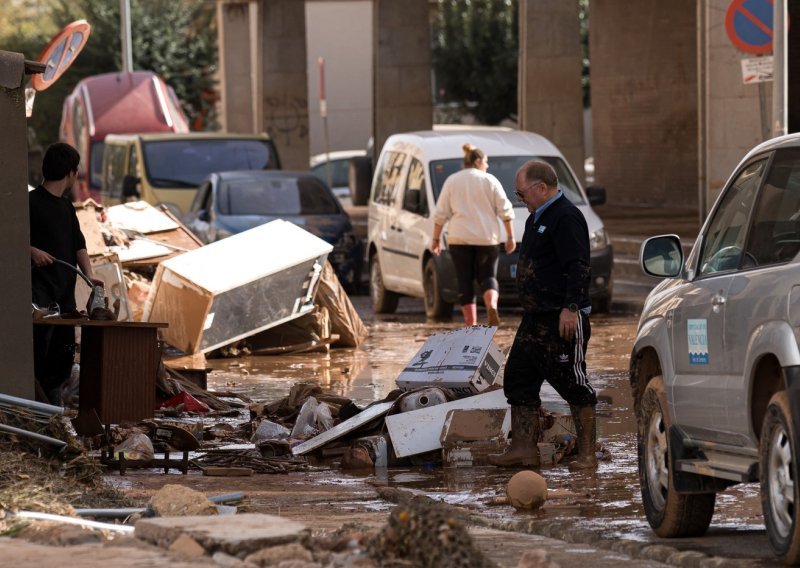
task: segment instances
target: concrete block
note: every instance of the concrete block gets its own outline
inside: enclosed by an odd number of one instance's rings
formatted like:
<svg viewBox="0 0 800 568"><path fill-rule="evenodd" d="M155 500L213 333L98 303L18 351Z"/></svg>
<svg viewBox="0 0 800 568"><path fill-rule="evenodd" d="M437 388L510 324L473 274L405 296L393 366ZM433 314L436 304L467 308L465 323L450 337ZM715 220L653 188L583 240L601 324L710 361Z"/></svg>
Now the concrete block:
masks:
<svg viewBox="0 0 800 568"><path fill-rule="evenodd" d="M164 548L169 548L182 534L190 537L211 554L219 552L236 556L246 555L268 547L297 542L308 536L308 530L304 525L282 517L260 514L242 514L238 515L190 517L165 517L142 519L136 523L134 535L140 539Z"/></svg>
<svg viewBox="0 0 800 568"><path fill-rule="evenodd" d="M199 558L206 555L205 549L195 540L191 537L185 534L181 534L169 547L169 550L183 557L190 558Z"/></svg>

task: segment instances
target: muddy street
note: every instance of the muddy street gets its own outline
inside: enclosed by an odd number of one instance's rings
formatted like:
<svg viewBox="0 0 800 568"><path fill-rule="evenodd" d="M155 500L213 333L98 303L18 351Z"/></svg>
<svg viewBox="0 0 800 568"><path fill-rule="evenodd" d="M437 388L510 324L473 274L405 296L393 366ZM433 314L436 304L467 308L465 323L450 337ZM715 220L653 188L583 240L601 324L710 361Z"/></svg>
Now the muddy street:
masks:
<svg viewBox="0 0 800 568"><path fill-rule="evenodd" d="M315 477L319 483L340 485L358 491L358 486L388 486L420 492L447 503L464 507L501 522L516 522L523 518L541 526L564 523L600 533L607 538L666 544L680 549L701 551L707 555L746 559L764 566L772 564L764 530L757 484L739 485L718 495L716 510L708 536L696 539L660 540L651 532L643 513L638 483L635 422L627 377L630 348L638 319L633 314L594 315L588 359L591 380L600 395L598 436L611 458L601 463L596 477L575 476L562 465L541 469L550 489L550 499L539 512L525 517L506 504L496 504L505 494L505 485L512 473L492 468L448 469L422 466L409 469L378 470L373 476L357 477L334 470ZM287 395L293 383L315 381L323 388L350 398L360 405L381 399L395 387L394 379L430 334L460 328L459 317L450 322L426 322L420 301L403 298L397 313L390 316L374 316L367 296L355 296L353 302L371 333L366 343L358 349L336 349L327 354L307 354L210 360L209 388L238 392L255 399L273 400ZM505 352L510 347L521 314L504 310L501 326L494 339ZM563 414L569 410L557 394L546 385L543 394L545 408ZM374 501L359 503L357 499L338 509L343 512L387 510L391 507Z"/></svg>

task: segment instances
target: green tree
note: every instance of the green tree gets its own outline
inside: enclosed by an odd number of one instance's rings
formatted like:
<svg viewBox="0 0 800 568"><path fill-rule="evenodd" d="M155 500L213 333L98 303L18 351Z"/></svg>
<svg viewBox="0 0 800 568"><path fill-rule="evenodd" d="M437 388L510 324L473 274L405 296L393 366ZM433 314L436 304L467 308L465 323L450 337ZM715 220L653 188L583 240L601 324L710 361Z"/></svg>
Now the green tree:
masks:
<svg viewBox="0 0 800 568"><path fill-rule="evenodd" d="M447 103L458 103L474 115L479 122L491 125L499 124L503 119L515 117L517 110L518 27L518 12L516 0L439 0L438 16L434 24L433 56L438 100Z"/></svg>
<svg viewBox="0 0 800 568"><path fill-rule="evenodd" d="M134 69L151 70L159 74L175 89L193 128L201 130L215 127L214 104L216 98L214 76L217 66L216 29L214 17L214 2L210 0L131 0L132 49ZM78 81L87 76L121 70L121 52L119 2L110 0L49 0L49 16L59 29L73 20L86 19L92 27L88 42L69 70L49 89L37 94L33 115L29 121L43 146L57 140L63 101ZM24 53L28 59L36 59L50 36L13 33L0 38L0 48Z"/></svg>

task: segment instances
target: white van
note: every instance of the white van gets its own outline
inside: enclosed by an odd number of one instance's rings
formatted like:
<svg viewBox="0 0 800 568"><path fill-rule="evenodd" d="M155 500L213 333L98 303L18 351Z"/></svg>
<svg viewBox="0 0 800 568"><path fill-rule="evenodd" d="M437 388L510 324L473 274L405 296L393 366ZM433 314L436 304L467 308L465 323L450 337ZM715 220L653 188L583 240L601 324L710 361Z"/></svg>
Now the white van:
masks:
<svg viewBox="0 0 800 568"><path fill-rule="evenodd" d="M613 253L609 238L601 221L590 206L605 203L605 189L591 186L587 195L560 151L548 140L537 134L501 128L478 128L422 131L391 135L385 143L376 165L368 205L368 254L370 270L370 295L376 313L393 313L401 295L423 298L427 317L450 316L458 297L456 276L446 244L446 226L444 236L445 250L437 258L429 250L434 223L432 217L436 201L446 178L461 169L463 164L462 144L470 143L484 151L490 160L490 173L498 178L515 208L514 230L516 238L521 241L528 212L518 201L514 193L516 171L525 162L534 158L549 162L557 172L560 190L585 214L590 234L592 278L590 292L594 311L607 311L611 302ZM498 272L501 304L513 304L517 299L516 276L517 251L509 255L501 251Z"/></svg>

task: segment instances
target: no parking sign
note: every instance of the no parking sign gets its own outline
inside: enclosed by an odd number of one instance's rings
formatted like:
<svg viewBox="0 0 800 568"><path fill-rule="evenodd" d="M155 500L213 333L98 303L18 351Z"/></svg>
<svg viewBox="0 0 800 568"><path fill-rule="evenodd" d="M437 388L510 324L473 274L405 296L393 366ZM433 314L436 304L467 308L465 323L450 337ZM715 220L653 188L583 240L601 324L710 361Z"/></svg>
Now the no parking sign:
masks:
<svg viewBox="0 0 800 568"><path fill-rule="evenodd" d="M729 6L725 18L725 27L728 37L736 48L747 53L758 55L770 53L773 47L773 0L733 0Z"/></svg>

